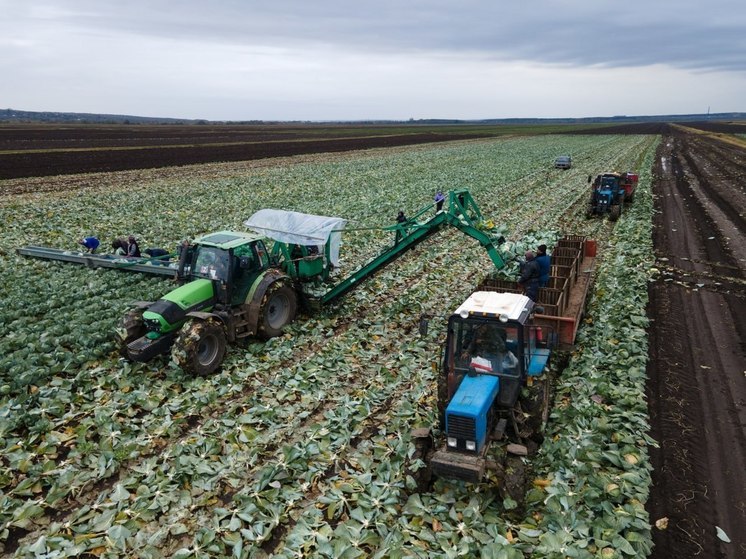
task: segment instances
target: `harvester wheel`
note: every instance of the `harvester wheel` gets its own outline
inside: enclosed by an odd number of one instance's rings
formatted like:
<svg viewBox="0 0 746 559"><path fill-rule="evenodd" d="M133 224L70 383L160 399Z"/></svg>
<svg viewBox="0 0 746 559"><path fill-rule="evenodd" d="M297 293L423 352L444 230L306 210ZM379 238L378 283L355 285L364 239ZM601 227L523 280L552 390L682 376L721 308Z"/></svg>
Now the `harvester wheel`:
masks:
<svg viewBox="0 0 746 559"><path fill-rule="evenodd" d="M129 343L145 335L146 331L143 320L143 309L130 309L122 318L116 329L115 337L120 355L126 359L131 360L127 347Z"/></svg>
<svg viewBox="0 0 746 559"><path fill-rule="evenodd" d="M293 288L281 282L276 282L269 287L263 298L260 310L259 328L258 336L263 339L267 339L278 336L282 333L283 328L294 320L297 312L297 294Z"/></svg>
<svg viewBox="0 0 746 559"><path fill-rule="evenodd" d="M186 372L196 375L205 376L214 372L221 365L226 349L226 338L222 325L215 320L190 320L183 325L172 346L172 359Z"/></svg>

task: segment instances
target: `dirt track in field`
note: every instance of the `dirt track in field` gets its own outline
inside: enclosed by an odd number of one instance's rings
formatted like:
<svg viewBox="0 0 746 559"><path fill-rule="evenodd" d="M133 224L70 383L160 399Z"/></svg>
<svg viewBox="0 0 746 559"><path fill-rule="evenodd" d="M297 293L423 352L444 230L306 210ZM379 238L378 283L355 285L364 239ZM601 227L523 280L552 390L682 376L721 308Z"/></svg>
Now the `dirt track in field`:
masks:
<svg viewBox="0 0 746 559"><path fill-rule="evenodd" d="M746 349L746 150L706 136L671 128L660 145L655 171L656 216L654 222L654 241L661 277L650 286L650 353L648 395L653 436L661 446L651 450L654 481L648 506L652 522L665 517L669 520L667 530L654 529L653 559L685 558L746 558ZM726 543L716 535L719 526L732 542Z"/></svg>

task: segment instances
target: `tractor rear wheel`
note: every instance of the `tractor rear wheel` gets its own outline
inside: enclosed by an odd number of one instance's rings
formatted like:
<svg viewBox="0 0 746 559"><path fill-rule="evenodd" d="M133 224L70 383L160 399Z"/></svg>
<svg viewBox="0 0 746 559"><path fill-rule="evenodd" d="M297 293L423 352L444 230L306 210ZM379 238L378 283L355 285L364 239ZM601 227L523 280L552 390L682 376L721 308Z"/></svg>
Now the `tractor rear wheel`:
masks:
<svg viewBox="0 0 746 559"><path fill-rule="evenodd" d="M296 316L298 303L297 298L297 294L293 288L281 282L276 282L269 287L262 300L262 304L260 308L259 325L258 334L261 339L267 339L281 335L283 328L294 320Z"/></svg>
<svg viewBox="0 0 746 559"><path fill-rule="evenodd" d="M129 343L145 335L146 329L143 320L143 309L130 309L122 318L116 329L115 337L120 355L126 359L131 360L127 347Z"/></svg>
<svg viewBox="0 0 746 559"><path fill-rule="evenodd" d="M180 330L172 346L172 358L185 372L196 375L205 376L214 372L221 364L226 351L226 337L222 326L217 320L209 319L207 320L191 320L186 322Z"/></svg>

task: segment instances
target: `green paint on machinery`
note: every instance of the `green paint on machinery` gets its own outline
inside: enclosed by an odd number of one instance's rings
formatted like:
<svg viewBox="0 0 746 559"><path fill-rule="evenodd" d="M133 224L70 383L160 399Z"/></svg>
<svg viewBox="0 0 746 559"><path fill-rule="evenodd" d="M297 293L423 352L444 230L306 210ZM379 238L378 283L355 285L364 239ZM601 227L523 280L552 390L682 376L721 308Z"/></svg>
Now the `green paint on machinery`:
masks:
<svg viewBox="0 0 746 559"><path fill-rule="evenodd" d="M259 210L244 223L252 232L219 231L202 236L165 259L140 258L125 259L109 255L84 254L43 247L25 247L17 250L22 255L107 268L167 276L184 283L155 302L136 302L117 327L117 337L123 357L131 360L146 362L158 355L170 353L173 360L187 372L204 375L212 373L220 366L228 344L249 336L266 339L279 335L285 326L294 320L300 307L312 308L332 303L407 251L445 227L455 227L482 244L497 270L506 264L498 247L505 241L483 217L468 189L449 191L446 209L438 210L434 204L424 207L404 222L381 228L394 234L393 244L341 281L327 289L332 270L339 265L340 239L347 223L345 219L269 209Z"/></svg>

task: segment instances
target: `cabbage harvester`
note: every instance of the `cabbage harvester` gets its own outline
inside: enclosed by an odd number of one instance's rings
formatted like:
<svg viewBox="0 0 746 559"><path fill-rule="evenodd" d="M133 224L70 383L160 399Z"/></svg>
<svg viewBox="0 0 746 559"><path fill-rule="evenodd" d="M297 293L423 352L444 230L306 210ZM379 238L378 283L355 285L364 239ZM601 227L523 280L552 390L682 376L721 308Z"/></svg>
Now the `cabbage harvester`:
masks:
<svg viewBox="0 0 746 559"><path fill-rule="evenodd" d="M485 249L498 270L506 264L498 248L505 240L485 228L480 209L467 189L449 191L447 208L438 212L433 204L423 208L407 221L383 228L394 232L396 241L369 262L318 296L319 286L326 286L338 261L341 235L346 225L345 219L268 209L260 210L244 223L252 232L221 231L204 235L182 249L177 259L124 259L109 255L85 254L35 246L18 249L20 255L172 277L183 284L154 302L138 302L126 313L116 331L122 355L131 360L145 362L158 355L169 353L184 370L197 374L210 374L220 366L228 343L251 337L266 339L279 335L285 326L295 319L299 307L329 304L356 287L364 280L442 228L452 226L478 241Z"/></svg>

